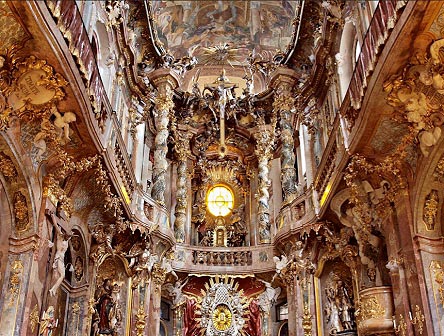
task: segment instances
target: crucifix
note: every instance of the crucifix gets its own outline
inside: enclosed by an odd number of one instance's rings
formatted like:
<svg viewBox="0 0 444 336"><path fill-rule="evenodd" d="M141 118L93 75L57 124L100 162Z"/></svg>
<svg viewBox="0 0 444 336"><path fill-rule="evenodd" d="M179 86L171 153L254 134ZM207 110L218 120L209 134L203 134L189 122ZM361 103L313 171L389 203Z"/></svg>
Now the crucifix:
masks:
<svg viewBox="0 0 444 336"><path fill-rule="evenodd" d="M205 88L211 91L214 98L217 103L219 110L220 133L219 156L224 157L226 153L225 136L225 111L227 103L228 102L234 99L233 90L238 87L235 83L231 83L226 76L225 69L222 69L220 76L211 84L205 86ZM216 115L216 114L215 111L212 112Z"/></svg>

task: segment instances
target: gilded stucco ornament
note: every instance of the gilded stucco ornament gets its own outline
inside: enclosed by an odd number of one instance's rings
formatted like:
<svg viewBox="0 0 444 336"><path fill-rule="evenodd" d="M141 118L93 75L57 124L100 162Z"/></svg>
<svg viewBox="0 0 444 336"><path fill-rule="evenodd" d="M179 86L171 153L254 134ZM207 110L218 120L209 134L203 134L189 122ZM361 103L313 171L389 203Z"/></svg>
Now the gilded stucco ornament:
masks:
<svg viewBox="0 0 444 336"><path fill-rule="evenodd" d="M430 270L432 277L434 283L432 285L435 295L437 295L439 300L439 302L444 308L444 270L441 262L436 260L433 260L430 264Z"/></svg>
<svg viewBox="0 0 444 336"><path fill-rule="evenodd" d="M304 303L304 308L302 318L302 327L304 331L304 336L312 336L312 321L313 315L310 314L310 310L308 304L309 303Z"/></svg>
<svg viewBox="0 0 444 336"><path fill-rule="evenodd" d="M384 89L388 94L387 99L387 103L395 108L396 117L401 120L409 124L411 134L418 139L421 152L425 157L429 156L430 152L440 139L442 132L441 126L444 122L444 115L441 109L443 102L441 98L444 92L444 72L442 69L442 61L439 56L439 51L443 45L443 40L437 40L429 47L431 58L416 59L414 64L409 64L403 69L402 74L394 76L384 83Z"/></svg>
<svg viewBox="0 0 444 336"><path fill-rule="evenodd" d="M27 200L25 196L21 191L16 191L14 195L14 209L15 225L17 232L22 233L20 232L25 232L29 227L29 222L28 207Z"/></svg>
<svg viewBox="0 0 444 336"><path fill-rule="evenodd" d="M424 222L428 231L430 231L434 230L436 221L436 217L438 213L439 198L438 191L433 189L430 192L427 196L424 203L423 214L423 216Z"/></svg>
<svg viewBox="0 0 444 336"><path fill-rule="evenodd" d="M14 164L10 157L6 154L4 152L0 152L0 162L2 163L0 166L0 172L5 178L8 182L12 182L13 181L17 178L18 174Z"/></svg>
<svg viewBox="0 0 444 336"><path fill-rule="evenodd" d="M18 298L20 291L22 281L23 269L24 268L23 264L21 260L14 260L11 267L11 272L8 285L9 299L8 303L9 305L13 305L16 301Z"/></svg>
<svg viewBox="0 0 444 336"><path fill-rule="evenodd" d="M5 130L9 125L9 121L11 117L16 116L24 121L28 121L48 117L51 115L50 109L53 105L64 98L65 94L62 88L68 84L64 78L59 74L54 72L53 68L44 60L31 56L20 62L14 55L8 55L5 59L3 66L0 70L0 92L6 99L6 109L2 112L0 119L0 130Z"/></svg>
<svg viewBox="0 0 444 336"><path fill-rule="evenodd" d="M33 309L31 313L29 318L31 331L34 332L39 323L39 312L38 305L36 304Z"/></svg>
<svg viewBox="0 0 444 336"><path fill-rule="evenodd" d="M376 296L369 296L359 302L358 301L356 312L355 314L357 319L358 329L361 329L361 321L372 319L378 319L384 317L385 313L385 309L378 300Z"/></svg>
<svg viewBox="0 0 444 336"><path fill-rule="evenodd" d="M145 314L143 306L140 306L138 309L136 316L136 324L135 322L136 330L136 336L143 336L144 334L145 327L146 323L146 319L147 315Z"/></svg>

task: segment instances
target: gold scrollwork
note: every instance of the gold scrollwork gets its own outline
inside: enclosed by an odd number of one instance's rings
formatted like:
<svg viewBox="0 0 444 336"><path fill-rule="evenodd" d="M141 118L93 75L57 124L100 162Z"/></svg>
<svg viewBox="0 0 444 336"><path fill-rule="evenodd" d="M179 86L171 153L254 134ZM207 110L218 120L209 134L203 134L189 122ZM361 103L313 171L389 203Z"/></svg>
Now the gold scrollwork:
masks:
<svg viewBox="0 0 444 336"><path fill-rule="evenodd" d="M304 312L302 318L302 325L304 332L304 336L312 336L312 316L310 313L309 307L307 301L304 305Z"/></svg>
<svg viewBox="0 0 444 336"><path fill-rule="evenodd" d="M140 306L137 312L136 317L137 318L135 326L136 326L136 335L139 336L143 336L144 334L145 327L146 323L145 321L147 316L144 311L143 306Z"/></svg>
<svg viewBox="0 0 444 336"><path fill-rule="evenodd" d="M30 315L30 319L29 317L31 331L34 332L39 322L39 314L38 305L36 304L33 309Z"/></svg>
<svg viewBox="0 0 444 336"><path fill-rule="evenodd" d="M20 290L21 283L22 279L21 278L23 270L23 264L21 260L15 260L12 265L12 268L8 286L9 294L10 294L9 303L10 305L14 304L14 303L18 297Z"/></svg>
<svg viewBox="0 0 444 336"><path fill-rule="evenodd" d="M355 314L357 318L358 329L362 329L362 323L367 320L372 319L384 318L386 312L383 306L379 302L375 295L363 298L358 304L358 307Z"/></svg>
<svg viewBox="0 0 444 336"><path fill-rule="evenodd" d="M7 181L11 181L15 180L18 174L14 164L10 157L3 152L0 152L0 162L3 162L0 166L0 173L4 176Z"/></svg>
<svg viewBox="0 0 444 336"><path fill-rule="evenodd" d="M37 59L35 56L31 56L18 64L17 59L11 58L6 59L6 62L15 62L2 67L9 70L8 73L2 71L2 77L8 76L10 79L8 85L0 85L0 92L6 99L6 108L2 113L0 120L0 130L4 130L8 127L9 121L11 115L17 115L20 119L31 120L50 116L50 108L57 102L63 99L65 94L62 88L69 83L59 74L54 72L53 67L47 64L46 60Z"/></svg>
<svg viewBox="0 0 444 336"><path fill-rule="evenodd" d="M444 305L444 271L442 265L439 261L433 260L430 265L430 269L432 274L432 278L435 283L438 284L437 292L438 292L440 302L443 307ZM435 288L434 284L432 284L433 286L431 287Z"/></svg>

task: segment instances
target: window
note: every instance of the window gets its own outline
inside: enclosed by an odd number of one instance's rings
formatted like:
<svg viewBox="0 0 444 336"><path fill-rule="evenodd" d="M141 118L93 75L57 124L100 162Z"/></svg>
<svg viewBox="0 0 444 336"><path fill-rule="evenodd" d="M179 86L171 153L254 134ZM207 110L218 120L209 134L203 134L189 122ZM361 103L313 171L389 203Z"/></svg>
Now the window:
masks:
<svg viewBox="0 0 444 336"><path fill-rule="evenodd" d="M213 216L227 216L233 210L234 199L232 191L227 187L223 185L217 185L210 189L207 194L207 208Z"/></svg>
<svg viewBox="0 0 444 336"><path fill-rule="evenodd" d="M289 320L288 319L288 304L289 303L285 302L276 307L277 313L277 321Z"/></svg>

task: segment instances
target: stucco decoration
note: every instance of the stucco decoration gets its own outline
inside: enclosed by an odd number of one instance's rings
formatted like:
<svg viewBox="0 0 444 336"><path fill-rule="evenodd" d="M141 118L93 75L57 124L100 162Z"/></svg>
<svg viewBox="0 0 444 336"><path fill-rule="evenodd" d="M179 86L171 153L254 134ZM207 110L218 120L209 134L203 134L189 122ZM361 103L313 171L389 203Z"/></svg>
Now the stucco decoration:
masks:
<svg viewBox="0 0 444 336"><path fill-rule="evenodd" d="M404 68L401 74L393 76L384 83L384 90L388 92L387 103L395 108L395 116L401 121L407 122L410 127L410 132L416 136L419 142L419 146L422 153L425 157L429 156L430 152L441 138L442 131L441 127L444 122L444 115L442 112L441 107L444 101L444 72L442 69L443 59L441 50L444 45L444 40L436 40L429 48L430 58L412 59L410 63Z"/></svg>

